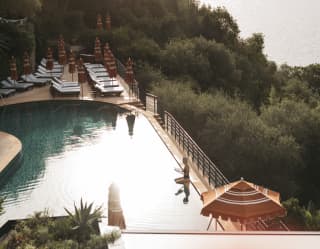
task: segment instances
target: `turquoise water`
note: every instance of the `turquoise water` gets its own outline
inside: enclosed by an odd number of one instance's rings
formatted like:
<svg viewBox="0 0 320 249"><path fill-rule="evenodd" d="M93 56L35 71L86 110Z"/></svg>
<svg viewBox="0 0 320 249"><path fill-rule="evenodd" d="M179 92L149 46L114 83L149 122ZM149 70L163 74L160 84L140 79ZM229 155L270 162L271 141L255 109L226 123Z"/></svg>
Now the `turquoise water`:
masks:
<svg viewBox="0 0 320 249"><path fill-rule="evenodd" d="M23 146L21 166L7 179L0 179L0 195L6 197L4 205L6 213L0 217L0 225L9 219L24 218L36 211L40 211L48 208L51 215L65 215L64 207L72 208L74 202L79 203L81 198L98 206L102 204L107 215L107 206L108 186L115 181L120 187L122 206L126 220L128 229L205 230L209 219L200 216L201 202L198 194L192 187L189 205L184 205L182 201L183 195L174 196L179 186L175 185L174 178L181 176L174 170L178 165L149 122L143 115L137 115L133 127L133 134L129 136L129 129L126 117L128 112L112 105L91 102L58 101L31 103L0 108L0 130L13 134L22 141Z"/></svg>
<svg viewBox="0 0 320 249"><path fill-rule="evenodd" d="M319 17L320 1L316 0L301 1L301 0L209 0L200 0L201 3L209 4L213 6L225 6L236 20L241 31L241 37L247 37L256 32L260 32L264 34L265 38L265 52L270 60L275 60L278 64L287 63L290 65L306 65L314 63L320 63L320 28Z"/></svg>

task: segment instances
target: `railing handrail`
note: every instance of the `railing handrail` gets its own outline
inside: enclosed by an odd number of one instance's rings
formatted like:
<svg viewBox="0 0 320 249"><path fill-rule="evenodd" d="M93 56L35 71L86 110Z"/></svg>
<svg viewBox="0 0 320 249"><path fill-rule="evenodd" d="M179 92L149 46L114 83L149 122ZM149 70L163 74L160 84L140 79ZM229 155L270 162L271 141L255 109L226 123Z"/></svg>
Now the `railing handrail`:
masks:
<svg viewBox="0 0 320 249"><path fill-rule="evenodd" d="M218 176L220 181L222 181L218 185L216 181L214 186L227 184L230 182L229 181L223 174L215 164L203 151L198 145L173 116L172 114L166 111L164 111L164 116L170 118L170 123L174 123L175 127L179 127L178 128L183 134L183 138L186 137L192 145L192 146L196 148L197 152L201 155L201 158L208 163L209 170L209 174L207 176L209 180L209 184L210 184L212 179L211 178L210 172L211 170L215 171L212 173L217 174L215 177ZM166 126L165 127L167 131L168 129L168 118L165 118L165 122ZM200 168L199 164L198 166L197 164L198 168ZM204 168L201 170L205 171ZM191 157L194 158L196 157Z"/></svg>

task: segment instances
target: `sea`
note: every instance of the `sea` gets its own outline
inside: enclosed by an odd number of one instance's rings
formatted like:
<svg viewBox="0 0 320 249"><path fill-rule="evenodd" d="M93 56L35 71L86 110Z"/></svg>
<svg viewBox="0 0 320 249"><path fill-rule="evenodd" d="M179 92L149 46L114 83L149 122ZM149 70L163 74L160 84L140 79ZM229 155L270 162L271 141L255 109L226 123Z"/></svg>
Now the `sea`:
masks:
<svg viewBox="0 0 320 249"><path fill-rule="evenodd" d="M224 6L234 18L236 20L241 31L240 35L243 39L249 37L254 33L263 33L265 44L264 52L269 60L275 61L278 65L285 64L293 66L304 66L316 63L320 63L320 22L319 18L320 4L319 0L262 0L199 0L200 4L210 5L211 7Z"/></svg>

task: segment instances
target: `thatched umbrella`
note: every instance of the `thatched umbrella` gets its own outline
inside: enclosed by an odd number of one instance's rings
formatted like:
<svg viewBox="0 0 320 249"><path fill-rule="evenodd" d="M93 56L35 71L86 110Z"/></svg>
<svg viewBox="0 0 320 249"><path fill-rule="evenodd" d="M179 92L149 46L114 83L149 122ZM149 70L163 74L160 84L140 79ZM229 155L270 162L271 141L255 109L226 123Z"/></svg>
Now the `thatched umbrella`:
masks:
<svg viewBox="0 0 320 249"><path fill-rule="evenodd" d="M32 73L31 65L30 60L30 58L27 52L25 52L23 58L23 71L25 75L28 75Z"/></svg>
<svg viewBox="0 0 320 249"><path fill-rule="evenodd" d="M58 61L60 65L65 65L67 60L66 56L65 47L65 43L62 35L60 35L58 41Z"/></svg>
<svg viewBox="0 0 320 249"><path fill-rule="evenodd" d="M201 198L204 204L200 214L207 216L212 216L211 222L213 218L217 219L220 217L224 220L232 219L230 221L240 222L242 226L259 220L263 220L280 216L286 216L286 211L282 206L280 202L280 197L279 193L270 190L241 179L241 180L222 186L201 194Z"/></svg>
<svg viewBox="0 0 320 249"><path fill-rule="evenodd" d="M108 225L113 226L117 226L121 229L126 229L125 219L124 218L120 200L120 194L118 186L114 183L113 183L109 186L108 203Z"/></svg>
<svg viewBox="0 0 320 249"><path fill-rule="evenodd" d="M98 14L97 17L97 28L98 30L102 30L103 28L103 26L101 14Z"/></svg>
<svg viewBox="0 0 320 249"><path fill-rule="evenodd" d="M112 53L108 44L109 43L106 43L104 49L104 65L106 69L107 70L109 75L110 75L110 66L113 62L112 63L113 58L112 57Z"/></svg>
<svg viewBox="0 0 320 249"><path fill-rule="evenodd" d="M83 62L82 58L80 58L78 66L78 81L79 83L83 83L86 82L86 77L84 68L83 63Z"/></svg>
<svg viewBox="0 0 320 249"><path fill-rule="evenodd" d="M51 48L50 47L47 49L46 62L46 69L50 71L53 69L53 65L54 65L53 61L53 57Z"/></svg>
<svg viewBox="0 0 320 249"><path fill-rule="evenodd" d="M83 65L83 61L82 58L80 58L78 66L78 82L81 83L81 89L82 87L81 91L82 95L83 98L83 85L82 83L85 83L86 81L86 77L85 70Z"/></svg>
<svg viewBox="0 0 320 249"><path fill-rule="evenodd" d="M107 14L106 17L106 22L105 20L106 26L106 30L109 31L111 30L111 18L109 14Z"/></svg>
<svg viewBox="0 0 320 249"><path fill-rule="evenodd" d="M130 57L129 58L126 64L126 71L125 80L126 82L129 86L132 93L133 95L135 83L133 68L133 63Z"/></svg>
<svg viewBox="0 0 320 249"><path fill-rule="evenodd" d="M108 72L111 79L111 82L113 86L113 78L116 78L117 74L117 70L116 63L115 59L112 53L110 54L110 58L111 58L109 63L108 64L109 71Z"/></svg>
<svg viewBox="0 0 320 249"><path fill-rule="evenodd" d="M95 62L97 63L101 63L102 59L101 45L100 41L98 37L96 37L95 42L94 50Z"/></svg>
<svg viewBox="0 0 320 249"><path fill-rule="evenodd" d="M16 64L16 60L14 56L12 56L10 62L10 76L13 81L17 81L18 79L17 68Z"/></svg>
<svg viewBox="0 0 320 249"><path fill-rule="evenodd" d="M72 75L72 82L73 80L73 75L75 72L75 60L72 50L70 51L69 60L69 73L73 74Z"/></svg>

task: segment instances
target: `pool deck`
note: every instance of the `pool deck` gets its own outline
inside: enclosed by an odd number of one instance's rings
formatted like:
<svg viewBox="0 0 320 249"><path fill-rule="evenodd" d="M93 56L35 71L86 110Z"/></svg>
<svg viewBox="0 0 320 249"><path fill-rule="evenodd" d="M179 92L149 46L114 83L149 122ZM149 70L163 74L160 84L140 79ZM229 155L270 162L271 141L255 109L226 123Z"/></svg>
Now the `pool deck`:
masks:
<svg viewBox="0 0 320 249"><path fill-rule="evenodd" d="M0 174L20 152L22 148L22 145L19 139L12 135L7 133L3 132L0 131Z"/></svg>

